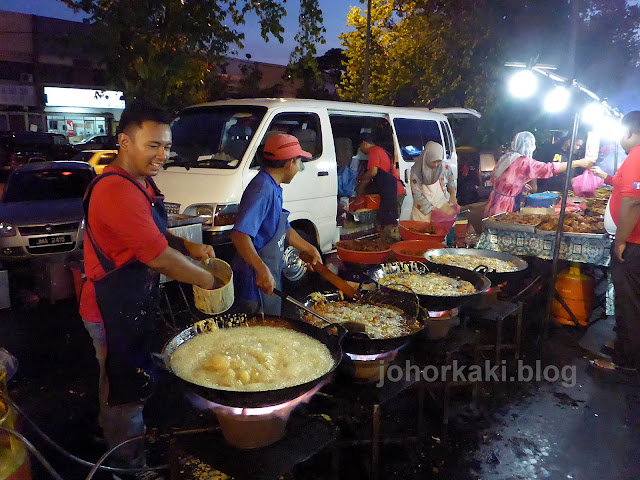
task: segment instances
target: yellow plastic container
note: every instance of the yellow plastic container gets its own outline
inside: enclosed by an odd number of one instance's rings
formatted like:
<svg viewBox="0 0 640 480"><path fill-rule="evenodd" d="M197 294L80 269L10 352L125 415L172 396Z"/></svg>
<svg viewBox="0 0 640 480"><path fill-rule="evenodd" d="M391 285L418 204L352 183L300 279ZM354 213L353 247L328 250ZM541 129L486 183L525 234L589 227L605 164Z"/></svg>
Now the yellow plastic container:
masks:
<svg viewBox="0 0 640 480"><path fill-rule="evenodd" d="M571 263L569 269L558 274L555 285L557 291L560 296L566 303L581 325L587 325L593 309L594 295L595 286L593 278L586 274L580 271L580 263ZM563 307L558 300L554 299L552 306L552 314L556 322L560 324L575 326L569 314Z"/></svg>
<svg viewBox="0 0 640 480"><path fill-rule="evenodd" d="M27 451L23 443L14 436L4 432L0 431L0 480L32 480L28 455ZM16 412L0 397L0 426L10 429L15 430L16 420ZM6 378L6 370L0 365L0 391L3 395L7 395Z"/></svg>

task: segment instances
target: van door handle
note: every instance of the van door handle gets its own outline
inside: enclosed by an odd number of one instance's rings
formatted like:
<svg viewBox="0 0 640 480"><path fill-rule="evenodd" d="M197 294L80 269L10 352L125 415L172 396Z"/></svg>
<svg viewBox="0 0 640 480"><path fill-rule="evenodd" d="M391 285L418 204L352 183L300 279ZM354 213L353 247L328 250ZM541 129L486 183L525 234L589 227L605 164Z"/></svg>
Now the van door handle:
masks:
<svg viewBox="0 0 640 480"><path fill-rule="evenodd" d="M322 176L328 176L329 174L329 172L327 171L319 171L317 174L317 176L321 177Z"/></svg>

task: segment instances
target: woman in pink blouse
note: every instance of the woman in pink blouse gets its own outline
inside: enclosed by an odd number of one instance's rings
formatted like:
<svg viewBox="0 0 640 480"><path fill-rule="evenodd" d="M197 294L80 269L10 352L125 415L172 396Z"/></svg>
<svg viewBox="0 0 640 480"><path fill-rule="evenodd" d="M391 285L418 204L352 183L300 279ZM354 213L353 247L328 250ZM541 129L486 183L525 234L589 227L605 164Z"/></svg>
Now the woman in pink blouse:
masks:
<svg viewBox="0 0 640 480"><path fill-rule="evenodd" d="M511 145L511 149L498 160L493 175L494 179L493 183L494 187L485 209L485 217L505 212L520 211L519 198L527 182L539 178L548 178L567 170L567 162L542 163L531 158L536 147L535 138L532 133L525 131L515 135ZM573 167L589 168L594 164L594 160L581 159L572 162Z"/></svg>

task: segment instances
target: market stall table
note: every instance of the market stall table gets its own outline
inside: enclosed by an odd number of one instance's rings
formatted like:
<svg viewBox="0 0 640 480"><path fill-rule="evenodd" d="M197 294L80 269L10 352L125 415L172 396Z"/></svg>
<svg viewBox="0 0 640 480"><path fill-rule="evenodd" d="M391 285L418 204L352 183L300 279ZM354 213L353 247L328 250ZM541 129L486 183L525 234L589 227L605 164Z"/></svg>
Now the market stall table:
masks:
<svg viewBox="0 0 640 480"><path fill-rule="evenodd" d="M534 256L546 260L552 260L554 253L555 232L544 233L506 230L500 229L485 229L481 235L477 247L496 251L509 253L520 256ZM608 235L595 235L591 236L571 234L571 232L565 232L561 240L559 258L570 262L577 262L607 268L610 264L610 250L613 242ZM606 296L606 315L614 314L613 301L613 285L607 272L608 286Z"/></svg>

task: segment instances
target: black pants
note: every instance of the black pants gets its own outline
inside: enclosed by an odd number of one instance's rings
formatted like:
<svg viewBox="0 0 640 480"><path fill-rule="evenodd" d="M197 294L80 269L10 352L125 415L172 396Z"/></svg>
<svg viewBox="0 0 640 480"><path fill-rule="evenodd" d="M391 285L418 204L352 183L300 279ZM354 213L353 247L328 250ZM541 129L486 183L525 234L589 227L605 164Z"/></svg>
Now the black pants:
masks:
<svg viewBox="0 0 640 480"><path fill-rule="evenodd" d="M616 333L615 350L612 358L615 363L623 366L640 367L640 244L627 243L623 256L624 262L617 261L612 248L611 255L611 274L615 290Z"/></svg>

